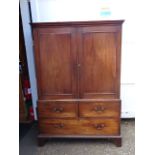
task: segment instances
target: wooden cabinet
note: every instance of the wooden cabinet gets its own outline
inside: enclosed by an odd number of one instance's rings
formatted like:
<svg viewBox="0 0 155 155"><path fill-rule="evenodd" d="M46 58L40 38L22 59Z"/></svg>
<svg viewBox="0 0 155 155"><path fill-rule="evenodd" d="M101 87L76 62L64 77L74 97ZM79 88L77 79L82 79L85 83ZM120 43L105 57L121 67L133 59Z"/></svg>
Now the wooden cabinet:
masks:
<svg viewBox="0 0 155 155"><path fill-rule="evenodd" d="M83 137L90 138L111 138L115 142L117 146L121 146L120 123L120 110L121 106L120 93L120 68L121 46L121 38L122 20L113 21L94 21L72 22L32 23L34 40L34 45L38 91L38 103L39 133L38 137L39 145L42 145L46 138L61 137L70 138L68 137L79 138Z"/></svg>

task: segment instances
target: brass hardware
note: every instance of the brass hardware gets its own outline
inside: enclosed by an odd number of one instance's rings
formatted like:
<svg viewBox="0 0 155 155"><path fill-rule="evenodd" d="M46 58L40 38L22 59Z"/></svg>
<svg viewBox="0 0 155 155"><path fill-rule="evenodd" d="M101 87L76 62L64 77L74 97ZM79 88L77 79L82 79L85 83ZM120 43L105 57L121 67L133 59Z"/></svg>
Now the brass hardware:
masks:
<svg viewBox="0 0 155 155"><path fill-rule="evenodd" d="M55 107L54 109L53 107L53 112L59 112L57 113L62 112L63 112L64 108L62 107Z"/></svg>
<svg viewBox="0 0 155 155"><path fill-rule="evenodd" d="M64 126L64 124L60 123L59 124L55 124L53 125L55 129L56 128L63 128Z"/></svg>
<svg viewBox="0 0 155 155"><path fill-rule="evenodd" d="M81 64L76 65L79 67L81 67Z"/></svg>
<svg viewBox="0 0 155 155"><path fill-rule="evenodd" d="M106 126L103 124L96 124L94 125L97 130L100 130L104 128Z"/></svg>
<svg viewBox="0 0 155 155"><path fill-rule="evenodd" d="M95 108L93 110L97 112L102 112L106 109L102 106L95 106Z"/></svg>

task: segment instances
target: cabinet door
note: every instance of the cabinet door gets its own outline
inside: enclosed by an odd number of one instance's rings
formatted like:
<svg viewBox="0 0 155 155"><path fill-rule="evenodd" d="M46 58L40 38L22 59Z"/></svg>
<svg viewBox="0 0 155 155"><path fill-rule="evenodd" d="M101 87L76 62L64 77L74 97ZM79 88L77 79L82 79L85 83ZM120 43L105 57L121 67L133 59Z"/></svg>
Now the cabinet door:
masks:
<svg viewBox="0 0 155 155"><path fill-rule="evenodd" d="M35 54L36 58L37 81L38 83L38 91L39 99L58 99L63 98L63 99L67 98L67 99L76 97L76 71L74 68L74 62L76 62L76 52L75 35L74 30L73 28L65 27L55 28L57 27L53 28L42 28L34 29Z"/></svg>
<svg viewBox="0 0 155 155"><path fill-rule="evenodd" d="M119 65L120 59L120 39L121 41L120 34L120 27L118 26L96 26L91 27L87 27L81 28L80 36L79 37L81 41L81 46L79 52L79 62L80 70L79 68L80 78L80 97L83 98L118 98L119 96L119 88L120 80L119 82L120 76L120 63Z"/></svg>

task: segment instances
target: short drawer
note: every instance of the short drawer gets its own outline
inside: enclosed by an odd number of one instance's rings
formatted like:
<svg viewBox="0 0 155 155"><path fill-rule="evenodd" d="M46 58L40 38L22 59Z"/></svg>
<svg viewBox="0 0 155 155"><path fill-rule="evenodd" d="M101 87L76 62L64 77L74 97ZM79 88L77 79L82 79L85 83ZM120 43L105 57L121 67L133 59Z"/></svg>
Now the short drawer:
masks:
<svg viewBox="0 0 155 155"><path fill-rule="evenodd" d="M72 102L40 102L38 105L38 110L39 118L61 118L72 117L76 117L77 115L77 104Z"/></svg>
<svg viewBox="0 0 155 155"><path fill-rule="evenodd" d="M80 117L119 117L120 111L120 106L119 102L81 102L83 103L79 103L79 113Z"/></svg>
<svg viewBox="0 0 155 155"><path fill-rule="evenodd" d="M106 135L118 135L119 133L119 120L117 119L112 119L108 118L110 119L88 119L70 120L53 119L51 120L48 119L44 120L40 120L39 125L39 129L41 134L60 135Z"/></svg>

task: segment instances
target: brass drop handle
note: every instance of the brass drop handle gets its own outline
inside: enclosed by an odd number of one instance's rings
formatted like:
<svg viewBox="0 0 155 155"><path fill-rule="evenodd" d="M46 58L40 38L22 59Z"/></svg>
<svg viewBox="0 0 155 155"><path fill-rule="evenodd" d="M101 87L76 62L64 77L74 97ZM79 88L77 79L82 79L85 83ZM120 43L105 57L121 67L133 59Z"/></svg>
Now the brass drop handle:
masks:
<svg viewBox="0 0 155 155"><path fill-rule="evenodd" d="M77 64L77 67L81 67L81 64Z"/></svg>
<svg viewBox="0 0 155 155"><path fill-rule="evenodd" d="M54 109L53 107L53 112L57 112L58 113L63 112L64 108L62 107L55 107Z"/></svg>
<svg viewBox="0 0 155 155"><path fill-rule="evenodd" d="M93 110L97 112L102 112L106 109L102 106L95 106Z"/></svg>
<svg viewBox="0 0 155 155"><path fill-rule="evenodd" d="M61 128L59 129L64 128L64 124L60 123L59 124L55 124L53 125L55 129L56 128Z"/></svg>
<svg viewBox="0 0 155 155"><path fill-rule="evenodd" d="M106 126L103 124L96 124L94 125L97 130L101 130Z"/></svg>

